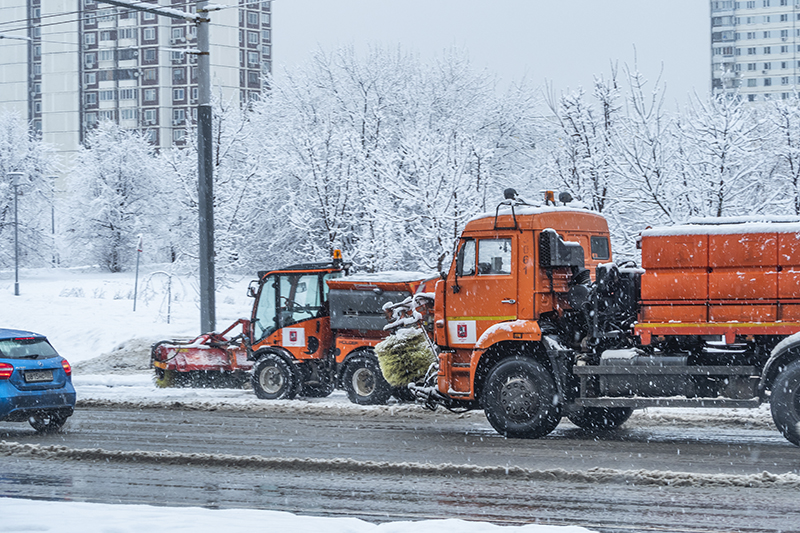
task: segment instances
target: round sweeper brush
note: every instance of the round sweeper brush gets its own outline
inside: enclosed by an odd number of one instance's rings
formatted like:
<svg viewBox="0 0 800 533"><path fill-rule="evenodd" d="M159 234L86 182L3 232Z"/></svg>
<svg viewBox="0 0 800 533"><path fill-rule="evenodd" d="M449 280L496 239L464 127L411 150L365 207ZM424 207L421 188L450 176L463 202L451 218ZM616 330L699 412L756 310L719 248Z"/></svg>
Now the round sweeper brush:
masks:
<svg viewBox="0 0 800 533"><path fill-rule="evenodd" d="M399 330L374 347L383 376L392 387L403 387L424 377L431 364L435 362L435 358L422 330L417 328L408 328Z"/></svg>

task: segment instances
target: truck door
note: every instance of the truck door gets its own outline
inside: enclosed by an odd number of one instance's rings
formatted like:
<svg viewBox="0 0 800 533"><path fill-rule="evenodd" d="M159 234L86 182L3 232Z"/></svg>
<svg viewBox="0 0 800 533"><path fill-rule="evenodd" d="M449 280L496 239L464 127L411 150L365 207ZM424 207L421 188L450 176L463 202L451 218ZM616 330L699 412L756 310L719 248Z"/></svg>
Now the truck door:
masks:
<svg viewBox="0 0 800 533"><path fill-rule="evenodd" d="M472 348L486 329L499 322L515 320L517 316L517 273L515 268L517 235L502 235L488 238L462 239L456 259L456 276L448 278L446 308L445 312L449 345L460 348Z"/></svg>

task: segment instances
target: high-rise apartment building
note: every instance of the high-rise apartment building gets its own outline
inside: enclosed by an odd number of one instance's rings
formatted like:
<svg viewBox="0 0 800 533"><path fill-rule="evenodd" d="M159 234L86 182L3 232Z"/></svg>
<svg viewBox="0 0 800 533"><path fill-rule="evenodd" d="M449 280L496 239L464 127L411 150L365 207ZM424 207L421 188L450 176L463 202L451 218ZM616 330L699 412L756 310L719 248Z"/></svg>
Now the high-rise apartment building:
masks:
<svg viewBox="0 0 800 533"><path fill-rule="evenodd" d="M756 102L788 98L795 94L800 86L800 4L800 0L711 0L712 89L715 93L738 94L748 101Z"/></svg>
<svg viewBox="0 0 800 533"><path fill-rule="evenodd" d="M196 55L182 51L196 49L196 27L194 23L114 6L93 0L4 0L0 8L0 54L0 107L10 107L21 113L44 138L62 152L74 152L89 130L101 120L111 120L126 128L144 131L153 144L161 148L184 143L188 130L196 119L197 88ZM238 0L238 5L211 13L211 75L214 95L241 103L258 97L262 88L262 74L271 72L271 1ZM196 12L196 0L152 0L162 6L188 12Z"/></svg>

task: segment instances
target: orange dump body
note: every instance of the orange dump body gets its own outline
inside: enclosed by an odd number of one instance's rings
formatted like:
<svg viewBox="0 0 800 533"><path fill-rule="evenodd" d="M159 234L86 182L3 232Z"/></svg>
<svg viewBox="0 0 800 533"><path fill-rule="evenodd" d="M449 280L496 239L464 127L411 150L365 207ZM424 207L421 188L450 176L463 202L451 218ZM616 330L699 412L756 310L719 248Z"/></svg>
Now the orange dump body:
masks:
<svg viewBox="0 0 800 533"><path fill-rule="evenodd" d="M641 280L641 296L640 319L635 331L641 338L643 344L649 344L652 336L679 335L723 335L729 345L739 336L792 334L800 328L800 223L754 223L693 224L649 230L642 233L642 266L646 271Z"/></svg>

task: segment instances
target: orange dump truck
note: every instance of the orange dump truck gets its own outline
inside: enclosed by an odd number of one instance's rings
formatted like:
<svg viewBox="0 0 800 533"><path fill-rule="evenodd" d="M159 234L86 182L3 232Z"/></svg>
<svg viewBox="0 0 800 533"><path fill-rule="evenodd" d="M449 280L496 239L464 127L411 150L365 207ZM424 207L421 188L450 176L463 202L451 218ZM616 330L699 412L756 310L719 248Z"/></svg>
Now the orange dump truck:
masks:
<svg viewBox="0 0 800 533"><path fill-rule="evenodd" d="M433 340L438 355L438 373L424 383L410 385L415 394L432 407L483 409L494 429L509 437L543 437L556 427L563 416L583 428L612 428L624 423L635 409L651 406L704 407L755 407L769 400L775 424L788 440L800 446L800 311L800 219L704 219L680 226L645 230L641 237L642 269L631 263L613 264L607 222L600 214L569 207L569 196L561 195L562 205L556 206L552 196L545 206L535 207L520 203L514 191L507 191L507 198L496 211L471 220L462 232L451 268L436 284Z"/></svg>
<svg viewBox="0 0 800 533"><path fill-rule="evenodd" d="M381 375L373 347L389 335L382 328L388 323L382 308L385 303L405 299L423 286L426 276L420 273L398 272L344 276L350 266L338 259L330 263L303 264L266 272L259 272L258 279L251 283L248 294L255 299L250 319L241 319L221 333L205 334L191 341L165 341L152 345L151 356L157 380L202 383L209 379L236 384L249 379L257 396L263 399L291 399L297 396L320 397L329 395L336 386L343 388L355 404L384 404L392 394L399 396L409 394L404 390L392 389ZM242 327L239 335L228 337L238 326Z"/></svg>

